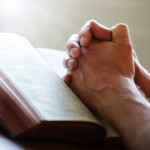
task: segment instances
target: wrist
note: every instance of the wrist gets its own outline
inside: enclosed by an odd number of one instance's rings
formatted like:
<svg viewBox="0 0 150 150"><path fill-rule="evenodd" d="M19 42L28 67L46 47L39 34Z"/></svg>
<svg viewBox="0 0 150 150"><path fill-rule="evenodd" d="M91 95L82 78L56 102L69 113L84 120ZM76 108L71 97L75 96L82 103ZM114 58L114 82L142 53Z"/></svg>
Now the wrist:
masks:
<svg viewBox="0 0 150 150"><path fill-rule="evenodd" d="M118 79L111 84L107 86L102 89L101 90L98 95L100 100L100 103L97 109L99 114L109 122L112 124L113 121L115 121L114 118L115 118L118 123L118 121L119 113L121 112L126 113L126 111L132 111L134 106L139 105L146 105L148 104L147 100L143 97L137 88L133 80L134 79L131 79L126 77L122 77ZM114 117L115 115L117 117ZM117 116L118 114L118 118Z"/></svg>
<svg viewBox="0 0 150 150"><path fill-rule="evenodd" d="M149 103L141 94L137 88L133 80L128 78L121 78L119 81L115 82L115 84L108 87L102 91L103 95L104 101L102 101L101 106L99 109L99 114L107 121L118 131L129 147L133 149L137 149L140 145L139 141L143 142L141 143L144 145L147 145L142 143L148 142L142 137L145 137L150 134L146 134L150 131L150 115L149 117L150 111L150 107ZM148 137L145 139L149 140L150 138Z"/></svg>

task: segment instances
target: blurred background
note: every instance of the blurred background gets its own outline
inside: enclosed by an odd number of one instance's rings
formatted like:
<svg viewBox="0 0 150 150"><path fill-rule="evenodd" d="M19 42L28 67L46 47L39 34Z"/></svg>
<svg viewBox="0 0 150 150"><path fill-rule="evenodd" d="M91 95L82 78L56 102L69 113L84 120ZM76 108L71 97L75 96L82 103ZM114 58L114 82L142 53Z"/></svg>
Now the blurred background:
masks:
<svg viewBox="0 0 150 150"><path fill-rule="evenodd" d="M24 36L31 42L34 47L58 49L65 50L65 45L70 35L74 33L78 33L80 28L86 21L90 19L94 19L106 26L110 27L120 22L122 23L126 23L129 25L133 46L139 58L141 63L150 71L150 45L149 47L150 39L150 0L88 0L26 0L0 0L0 32L18 33Z"/></svg>

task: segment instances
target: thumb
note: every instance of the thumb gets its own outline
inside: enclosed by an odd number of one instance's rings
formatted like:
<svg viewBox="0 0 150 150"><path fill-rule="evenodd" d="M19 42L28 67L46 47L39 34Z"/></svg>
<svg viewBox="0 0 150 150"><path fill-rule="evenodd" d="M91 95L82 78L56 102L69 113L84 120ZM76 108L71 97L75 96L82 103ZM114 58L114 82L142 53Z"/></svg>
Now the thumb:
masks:
<svg viewBox="0 0 150 150"><path fill-rule="evenodd" d="M98 23L98 22L94 20L90 22L91 31L94 37L95 37L100 40L107 41L111 41L112 40L112 36L111 31L110 29Z"/></svg>
<svg viewBox="0 0 150 150"><path fill-rule="evenodd" d="M127 42L131 43L130 38L128 26L125 24L119 23L121 24L118 24L115 26L111 28L112 34L112 42L122 43L123 42Z"/></svg>

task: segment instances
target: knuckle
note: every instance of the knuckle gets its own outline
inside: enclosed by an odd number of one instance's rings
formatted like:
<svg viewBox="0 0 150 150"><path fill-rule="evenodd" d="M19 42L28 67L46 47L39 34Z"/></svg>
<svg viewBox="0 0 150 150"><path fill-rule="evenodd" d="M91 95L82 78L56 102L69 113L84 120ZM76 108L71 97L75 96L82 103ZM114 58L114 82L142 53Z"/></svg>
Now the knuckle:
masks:
<svg viewBox="0 0 150 150"><path fill-rule="evenodd" d="M84 26L89 26L91 21L93 20L89 20L87 21L86 21Z"/></svg>
<svg viewBox="0 0 150 150"><path fill-rule="evenodd" d="M117 28L119 28L127 30L128 29L128 25L124 23L119 23L118 25L117 23Z"/></svg>
<svg viewBox="0 0 150 150"><path fill-rule="evenodd" d="M69 50L73 48L75 48L79 47L79 45L77 39L74 38L72 34L72 38L71 36L70 38L66 44L66 48Z"/></svg>
<svg viewBox="0 0 150 150"><path fill-rule="evenodd" d="M69 37L68 41L74 41L78 40L78 36L79 38L78 34L73 34Z"/></svg>
<svg viewBox="0 0 150 150"><path fill-rule="evenodd" d="M98 22L94 19L91 19L90 22L90 26L91 24L92 23L94 23Z"/></svg>
<svg viewBox="0 0 150 150"><path fill-rule="evenodd" d="M68 55L67 55L63 58L62 62L63 66L67 69L68 69L68 61L72 58Z"/></svg>
<svg viewBox="0 0 150 150"><path fill-rule="evenodd" d="M68 67L67 66L67 62L68 60L64 58L62 64L63 62L63 66L67 69Z"/></svg>
<svg viewBox="0 0 150 150"><path fill-rule="evenodd" d="M70 43L67 43L66 46L67 52L71 51L70 50Z"/></svg>
<svg viewBox="0 0 150 150"><path fill-rule="evenodd" d="M78 34L72 34L70 38L70 39L75 40L78 38Z"/></svg>
<svg viewBox="0 0 150 150"><path fill-rule="evenodd" d="M78 48L79 46L77 42L73 41L72 42L67 44L66 47L69 51L70 50L73 48Z"/></svg>
<svg viewBox="0 0 150 150"><path fill-rule="evenodd" d="M87 21L86 24L89 25L90 25L91 22L95 22L95 20L93 19L91 19Z"/></svg>
<svg viewBox="0 0 150 150"><path fill-rule="evenodd" d="M79 34L81 37L83 33L84 35L85 30L89 30L90 28L91 21L92 22L94 22L94 20L89 20L85 22L84 26L82 26L80 30Z"/></svg>
<svg viewBox="0 0 150 150"><path fill-rule="evenodd" d="M93 22L97 22L95 19L91 19L86 22L89 24Z"/></svg>

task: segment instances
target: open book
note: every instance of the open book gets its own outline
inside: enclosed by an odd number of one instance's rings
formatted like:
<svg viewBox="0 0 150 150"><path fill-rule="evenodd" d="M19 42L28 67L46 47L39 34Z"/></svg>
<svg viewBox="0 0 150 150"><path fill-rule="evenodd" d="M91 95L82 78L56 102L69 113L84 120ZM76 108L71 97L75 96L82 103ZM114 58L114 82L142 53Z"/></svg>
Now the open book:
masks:
<svg viewBox="0 0 150 150"><path fill-rule="evenodd" d="M66 70L62 67L62 60L66 52L56 50L42 49L36 49L24 38L18 35L14 34L10 34L2 33L0 36L0 123L12 137L27 138L39 138L56 140L76 142L90 143L98 141L105 138L118 137L118 135L106 122L97 120L96 118L71 90L62 80L61 77L65 74Z"/></svg>

